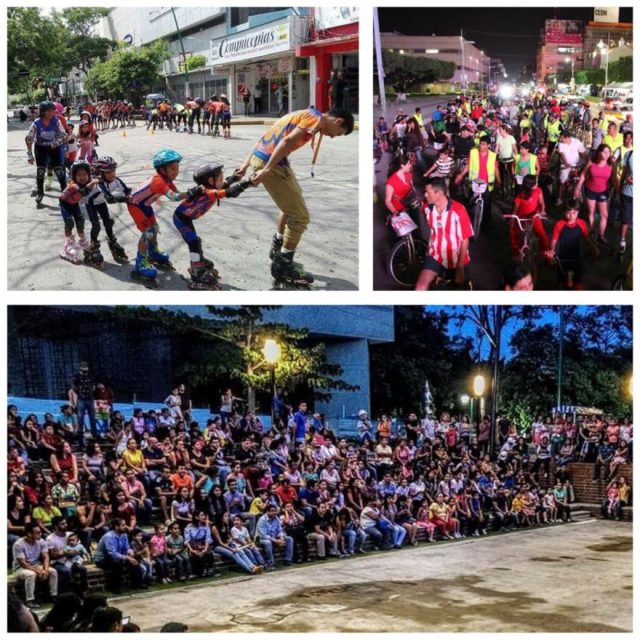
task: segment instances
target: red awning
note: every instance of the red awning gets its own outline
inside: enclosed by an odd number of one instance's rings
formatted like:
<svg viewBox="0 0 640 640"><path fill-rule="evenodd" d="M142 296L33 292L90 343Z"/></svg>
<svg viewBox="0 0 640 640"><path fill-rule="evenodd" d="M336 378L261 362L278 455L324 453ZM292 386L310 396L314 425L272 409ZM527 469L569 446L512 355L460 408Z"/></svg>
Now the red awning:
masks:
<svg viewBox="0 0 640 640"><path fill-rule="evenodd" d="M359 41L358 34L351 34L343 36L318 40L300 45L296 46L296 56L301 57L312 56L320 53L319 48L324 53L334 53L352 51L357 51Z"/></svg>

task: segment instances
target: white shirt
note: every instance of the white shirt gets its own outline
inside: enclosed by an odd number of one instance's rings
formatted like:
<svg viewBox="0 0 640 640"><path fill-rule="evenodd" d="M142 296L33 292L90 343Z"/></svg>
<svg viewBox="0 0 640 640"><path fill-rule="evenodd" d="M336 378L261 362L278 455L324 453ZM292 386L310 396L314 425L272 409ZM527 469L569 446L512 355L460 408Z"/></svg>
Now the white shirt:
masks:
<svg viewBox="0 0 640 640"><path fill-rule="evenodd" d="M576 166L580 159L580 154L585 153L586 149L581 141L572 137L570 143L564 143L560 142L558 146L559 153L564 155L567 162L570 166Z"/></svg>

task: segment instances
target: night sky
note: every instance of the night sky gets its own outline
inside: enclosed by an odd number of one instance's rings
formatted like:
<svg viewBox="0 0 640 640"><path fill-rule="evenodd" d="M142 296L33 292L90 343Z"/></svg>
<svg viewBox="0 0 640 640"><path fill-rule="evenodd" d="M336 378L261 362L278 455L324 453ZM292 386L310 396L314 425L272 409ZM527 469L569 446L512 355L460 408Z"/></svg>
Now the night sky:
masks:
<svg viewBox="0 0 640 640"><path fill-rule="evenodd" d="M475 41L477 47L493 58L500 58L505 65L509 75L517 75L525 64L534 71L540 30L544 25L544 21L551 18L581 20L586 23L593 19L593 8L564 7L558 8L501 8L495 7L482 9L456 6L444 8L414 8L386 7L378 9L380 26L381 31L395 31L408 35L459 35L462 28L465 39ZM632 22L632 7L620 8L619 22Z"/></svg>

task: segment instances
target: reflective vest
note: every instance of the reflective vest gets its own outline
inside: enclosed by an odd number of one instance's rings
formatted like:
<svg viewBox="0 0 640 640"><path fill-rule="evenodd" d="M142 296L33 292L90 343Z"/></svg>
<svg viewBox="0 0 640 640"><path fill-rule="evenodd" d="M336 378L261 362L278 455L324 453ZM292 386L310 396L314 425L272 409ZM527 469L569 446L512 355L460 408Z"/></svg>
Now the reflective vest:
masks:
<svg viewBox="0 0 640 640"><path fill-rule="evenodd" d="M529 175L537 175L537 157L535 154L529 153ZM518 171L520 159L520 154L515 155L515 169L517 173Z"/></svg>
<svg viewBox="0 0 640 640"><path fill-rule="evenodd" d="M472 181L478 178L480 166L480 156L479 149L475 148L470 151L469 170L469 180ZM489 151L487 161L487 172L489 185L489 190L491 191L495 182L495 175L496 153L492 151Z"/></svg>
<svg viewBox="0 0 640 640"><path fill-rule="evenodd" d="M557 120L554 122L549 122L546 127L547 135L550 142L558 142L561 130L561 123Z"/></svg>

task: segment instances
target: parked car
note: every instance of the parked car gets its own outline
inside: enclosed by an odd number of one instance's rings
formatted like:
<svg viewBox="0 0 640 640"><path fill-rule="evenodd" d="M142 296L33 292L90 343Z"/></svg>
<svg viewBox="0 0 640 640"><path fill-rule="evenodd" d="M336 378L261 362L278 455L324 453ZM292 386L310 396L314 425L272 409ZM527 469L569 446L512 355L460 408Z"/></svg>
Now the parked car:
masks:
<svg viewBox="0 0 640 640"><path fill-rule="evenodd" d="M620 109L622 111L632 111L633 109L633 96L630 96L621 104Z"/></svg>

